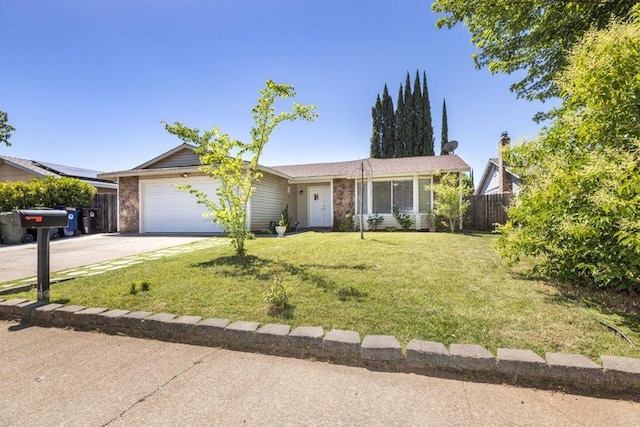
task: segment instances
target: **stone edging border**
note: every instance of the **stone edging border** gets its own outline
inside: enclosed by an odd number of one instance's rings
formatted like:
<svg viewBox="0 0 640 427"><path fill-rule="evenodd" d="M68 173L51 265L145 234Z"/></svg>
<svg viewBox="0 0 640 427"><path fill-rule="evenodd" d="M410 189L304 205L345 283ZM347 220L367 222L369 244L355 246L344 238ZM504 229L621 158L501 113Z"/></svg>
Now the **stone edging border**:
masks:
<svg viewBox="0 0 640 427"><path fill-rule="evenodd" d="M326 334L322 327L302 326L291 331L291 326L282 324L267 324L261 327L258 322L240 321L230 323L228 319L204 318L197 316L177 316L173 314L138 311L134 312L32 301L25 299L0 300L0 320L18 320L24 323L50 327L70 327L77 330L95 331L195 345L211 346L283 356L327 360L335 363L385 371L410 373L480 382L500 383L545 389L558 389L565 392L610 398L619 398L640 401L640 359L601 355L602 366L580 354L546 353L545 360L530 350L498 349L496 357L481 345L467 344L452 344L448 350L442 343L417 340L409 341L404 353L400 344L394 336L368 335L361 341L359 332L333 329Z"/></svg>

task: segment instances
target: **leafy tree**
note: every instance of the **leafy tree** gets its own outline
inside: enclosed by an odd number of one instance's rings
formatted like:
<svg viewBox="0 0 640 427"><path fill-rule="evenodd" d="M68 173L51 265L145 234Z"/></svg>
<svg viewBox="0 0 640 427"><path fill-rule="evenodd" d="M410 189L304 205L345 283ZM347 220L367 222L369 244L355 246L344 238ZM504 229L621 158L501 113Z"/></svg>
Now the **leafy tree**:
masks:
<svg viewBox="0 0 640 427"><path fill-rule="evenodd" d="M607 26L611 17L625 17L637 0L582 1L532 0L523 1L505 0L435 0L432 4L433 12L448 14L438 19L436 24L438 28L446 27L451 28L461 22L471 32L471 41L480 51L472 56L477 68L487 67L492 73L503 73L510 74L524 69L528 72L522 80L513 84L511 88L519 98L543 100L559 95L558 89L554 85L554 79L567 64L566 55L590 28L602 29Z"/></svg>
<svg viewBox="0 0 640 427"><path fill-rule="evenodd" d="M448 173L441 176L439 181L433 187L435 202L435 207L434 211L436 215L446 218L449 224L451 232L455 231L456 222L460 220L469 207L469 202L463 199L470 194L469 186L460 185L458 174Z"/></svg>
<svg viewBox="0 0 640 427"><path fill-rule="evenodd" d="M640 290L640 128L638 121L640 86L640 9L636 8L635 18L629 22L614 20L606 30L590 30L574 48L567 61L568 67L555 78L564 102L553 113L553 120L549 128L543 131L537 140L512 148L509 153L510 164L523 179L522 191L510 212L510 221L500 229L499 251L509 261L516 262L523 256L534 256L537 262L535 272L575 284Z"/></svg>
<svg viewBox="0 0 640 427"><path fill-rule="evenodd" d="M381 158L382 142L381 138L382 118L382 110L380 97L378 94L374 107L372 107L372 121L373 121L371 142L370 151L370 156L373 158Z"/></svg>
<svg viewBox="0 0 640 427"><path fill-rule="evenodd" d="M252 233L247 230L247 207L249 200L255 189L255 182L261 178L262 174L258 169L261 154L273 130L280 122L301 119L312 121L316 118L315 107L292 103L292 111L275 114L273 106L277 99L286 99L297 95L291 85L277 84L268 79L265 88L261 89L257 105L252 110L254 124L251 130L252 142L246 143L232 139L217 128L202 133L197 129L189 128L176 121L173 125L164 123L168 132L177 136L185 142L194 144L200 159L202 172L221 183L217 190L218 201L211 200L205 193L187 186L179 186L195 195L199 203L206 205L215 222L225 227L238 256L243 257L246 252L244 244L246 239L252 237ZM246 162L244 156L251 156Z"/></svg>
<svg viewBox="0 0 640 427"><path fill-rule="evenodd" d="M11 145L9 141L12 132L15 131L15 128L8 124L8 115L5 111L0 111L0 144L4 143L7 147Z"/></svg>
<svg viewBox="0 0 640 427"><path fill-rule="evenodd" d="M443 150L444 145L448 142L448 126L447 119L446 104L446 100L443 100L442 114L442 118L441 141L441 148L440 155L447 155L450 153L448 152Z"/></svg>

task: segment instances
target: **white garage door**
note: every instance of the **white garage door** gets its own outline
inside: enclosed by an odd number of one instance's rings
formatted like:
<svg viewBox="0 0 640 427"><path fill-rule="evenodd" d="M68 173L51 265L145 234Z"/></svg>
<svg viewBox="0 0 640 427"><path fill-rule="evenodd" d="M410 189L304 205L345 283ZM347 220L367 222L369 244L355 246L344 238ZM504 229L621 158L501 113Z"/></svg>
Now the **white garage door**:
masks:
<svg viewBox="0 0 640 427"><path fill-rule="evenodd" d="M189 177L191 178L141 180L141 232L156 232L220 232L224 229L212 221L212 217L203 217L203 213L207 212L206 206L198 203L196 197L185 190L180 190L173 186L177 184L183 185L188 184L194 188L204 192L212 199L216 199L216 190L218 183L207 177Z"/></svg>

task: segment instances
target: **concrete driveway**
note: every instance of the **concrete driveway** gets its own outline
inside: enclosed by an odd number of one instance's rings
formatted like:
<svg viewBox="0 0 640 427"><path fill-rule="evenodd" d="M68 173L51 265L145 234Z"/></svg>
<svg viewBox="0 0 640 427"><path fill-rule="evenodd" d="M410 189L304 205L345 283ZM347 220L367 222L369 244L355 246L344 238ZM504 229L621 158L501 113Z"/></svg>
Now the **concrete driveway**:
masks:
<svg viewBox="0 0 640 427"><path fill-rule="evenodd" d="M190 243L205 239L208 237L196 236L141 235L113 234L94 234L53 240L50 244L50 269L51 273L62 270L70 269L166 248ZM37 243L12 245L0 245L0 282L5 282L37 276Z"/></svg>

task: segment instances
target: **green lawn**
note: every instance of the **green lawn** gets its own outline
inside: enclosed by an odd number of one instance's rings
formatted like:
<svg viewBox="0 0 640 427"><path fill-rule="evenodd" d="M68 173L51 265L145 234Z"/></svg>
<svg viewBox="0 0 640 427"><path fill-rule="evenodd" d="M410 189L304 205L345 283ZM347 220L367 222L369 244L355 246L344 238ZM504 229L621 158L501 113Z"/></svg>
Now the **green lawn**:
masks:
<svg viewBox="0 0 640 427"><path fill-rule="evenodd" d="M493 352L502 347L531 349L542 355L546 352L580 353L596 359L601 354L640 357L640 352L596 319L617 327L640 346L640 320L638 312L612 308L583 296L568 295L565 291L540 281L531 280L504 266L494 249L496 236L483 234L413 233L368 233L362 241L357 233L317 233L309 232L283 238L258 238L247 243L248 258L245 264L238 263L230 246L226 245L160 259L94 276L52 285L51 300L68 304L170 313L255 321L262 323L286 323L293 326L310 325L359 331L362 337L368 334L393 334L405 345L413 338L450 343L473 343L483 345ZM275 274L279 274L291 291L290 307L283 315L270 315L262 294ZM130 294L132 283L139 289L144 281L149 284L149 291ZM27 295L35 299L34 290Z"/></svg>

